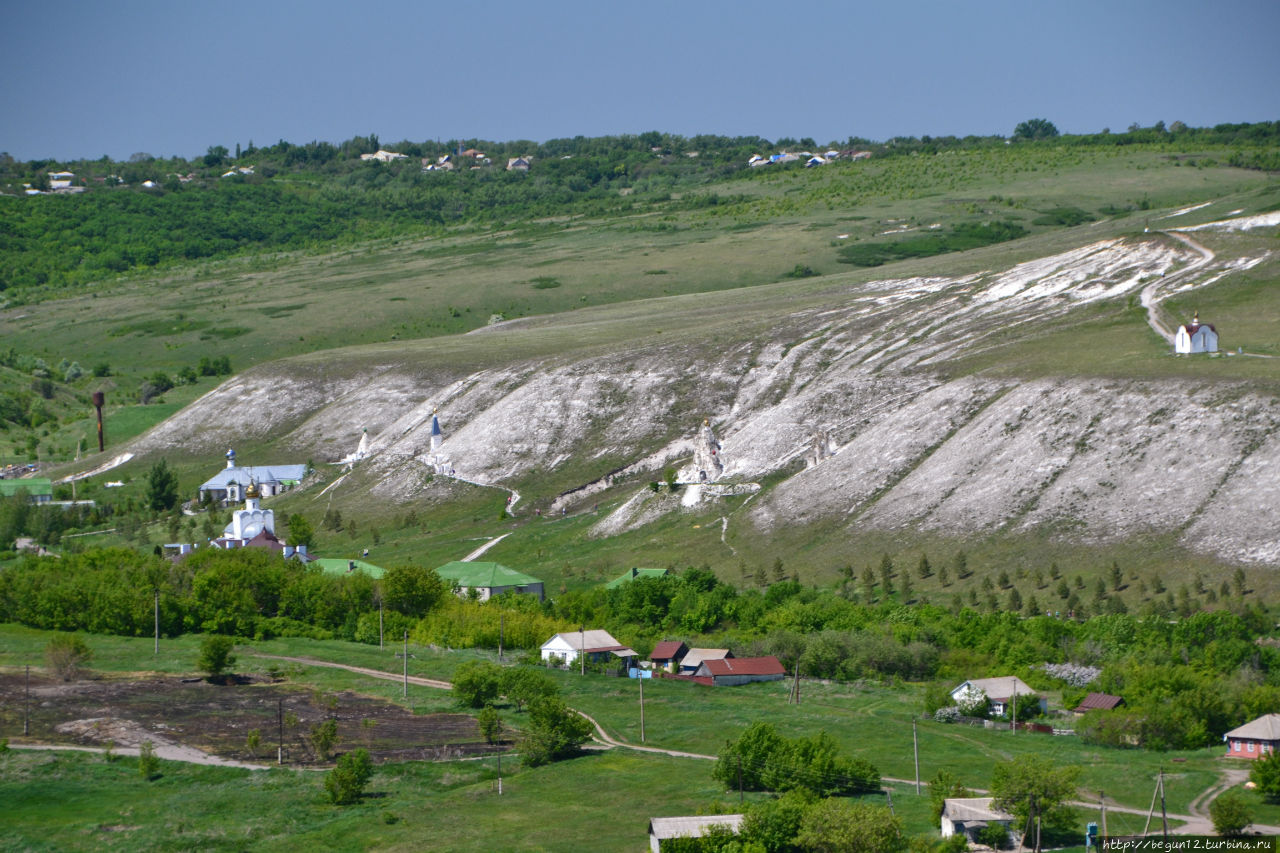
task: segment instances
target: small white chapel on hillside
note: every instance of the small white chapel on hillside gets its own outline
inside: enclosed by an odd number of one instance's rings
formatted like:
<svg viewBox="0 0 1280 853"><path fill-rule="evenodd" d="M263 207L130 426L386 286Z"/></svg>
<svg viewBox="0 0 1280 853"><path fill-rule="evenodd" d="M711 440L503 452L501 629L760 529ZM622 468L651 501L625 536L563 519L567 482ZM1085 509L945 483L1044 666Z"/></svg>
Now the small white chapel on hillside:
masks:
<svg viewBox="0 0 1280 853"><path fill-rule="evenodd" d="M1176 354L1214 353L1218 352L1218 336L1213 324L1200 324L1197 310L1191 323L1180 326L1175 334L1174 347Z"/></svg>

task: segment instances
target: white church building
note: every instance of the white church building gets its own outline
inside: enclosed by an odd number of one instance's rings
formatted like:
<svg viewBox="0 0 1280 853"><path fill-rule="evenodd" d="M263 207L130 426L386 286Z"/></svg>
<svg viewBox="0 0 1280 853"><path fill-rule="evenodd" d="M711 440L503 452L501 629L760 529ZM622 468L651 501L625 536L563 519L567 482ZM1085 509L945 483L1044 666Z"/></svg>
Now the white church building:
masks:
<svg viewBox="0 0 1280 853"><path fill-rule="evenodd" d="M1179 326L1175 334L1174 343L1175 354L1218 353L1218 336L1213 324L1200 324L1197 310L1191 323Z"/></svg>
<svg viewBox="0 0 1280 853"><path fill-rule="evenodd" d="M243 508L233 512L231 520L224 530L223 535L209 543L214 547L229 549L248 547L258 547L281 551L284 558L296 557L305 562L310 561L306 545L292 546L275 536L274 513L272 509L263 509L260 504L260 493L256 484L251 481L245 490L245 503Z"/></svg>
<svg viewBox="0 0 1280 853"><path fill-rule="evenodd" d="M201 501L210 498L225 505L235 504L247 496L246 491L250 483L255 483L260 496L274 496L299 485L306 475L308 467L304 464L260 466L237 466L235 449L229 449L226 454L227 466L199 487L198 496Z"/></svg>

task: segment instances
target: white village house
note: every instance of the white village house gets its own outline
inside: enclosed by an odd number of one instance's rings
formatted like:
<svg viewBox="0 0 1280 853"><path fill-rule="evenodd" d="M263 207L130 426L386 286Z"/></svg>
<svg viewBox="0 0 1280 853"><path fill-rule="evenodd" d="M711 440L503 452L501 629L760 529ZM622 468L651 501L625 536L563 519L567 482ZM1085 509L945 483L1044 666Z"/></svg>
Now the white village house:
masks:
<svg viewBox="0 0 1280 853"><path fill-rule="evenodd" d="M649 826L650 849L651 853L661 853L664 841L679 838L702 838L712 826L723 827L737 835L744 817L742 813L721 815L687 816L651 818Z"/></svg>
<svg viewBox="0 0 1280 853"><path fill-rule="evenodd" d="M594 629L582 631L558 633L541 645L541 657L544 662L554 663L558 661L566 665L575 663L580 653L585 653L588 662L595 662L616 660L630 667L631 660L638 656L635 651L621 644L605 630Z"/></svg>
<svg viewBox="0 0 1280 853"><path fill-rule="evenodd" d="M973 842L978 831L992 824L999 824L1008 829L1013 821L1013 815L994 810L992 796L978 798L949 798L944 800L944 807L940 821L941 836L945 838L958 834L963 835Z"/></svg>
<svg viewBox="0 0 1280 853"><path fill-rule="evenodd" d="M1037 696L1042 712L1047 711L1047 701L1015 675L991 678L967 680L952 690L950 694L952 700L958 705L972 705L982 697L986 698L991 715L1000 716L1006 715L1014 696Z"/></svg>

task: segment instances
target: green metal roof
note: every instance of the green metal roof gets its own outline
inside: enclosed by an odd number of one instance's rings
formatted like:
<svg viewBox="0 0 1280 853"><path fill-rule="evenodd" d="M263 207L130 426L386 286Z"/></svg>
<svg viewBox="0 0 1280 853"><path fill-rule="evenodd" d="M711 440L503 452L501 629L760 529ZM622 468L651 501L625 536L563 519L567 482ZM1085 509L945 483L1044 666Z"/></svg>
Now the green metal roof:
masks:
<svg viewBox="0 0 1280 853"><path fill-rule="evenodd" d="M495 562L468 562L454 561L436 569L437 574L444 579L452 581L461 587L482 587L486 588L516 586L524 586L543 583L540 579L535 578Z"/></svg>
<svg viewBox="0 0 1280 853"><path fill-rule="evenodd" d="M26 478L24 479L0 479L0 496L12 496L23 490L32 497L39 496L52 496L52 481L48 478Z"/></svg>
<svg viewBox="0 0 1280 853"><path fill-rule="evenodd" d="M318 565L327 575L348 575L351 564L358 570L362 571L375 579L382 579L384 572L383 568L361 560L353 560L334 558L320 558L312 561L312 565Z"/></svg>
<svg viewBox="0 0 1280 853"><path fill-rule="evenodd" d="M669 573L669 569L643 568L632 568L622 575L606 584L606 589L612 589L639 578L659 578L665 576Z"/></svg>

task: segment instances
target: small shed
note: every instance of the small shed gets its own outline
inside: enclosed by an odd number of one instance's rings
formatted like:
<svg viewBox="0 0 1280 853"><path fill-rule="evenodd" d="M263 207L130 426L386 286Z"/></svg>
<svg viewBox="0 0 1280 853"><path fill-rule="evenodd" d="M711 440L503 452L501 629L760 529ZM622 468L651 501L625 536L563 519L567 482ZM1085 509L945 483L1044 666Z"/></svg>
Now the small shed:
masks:
<svg viewBox="0 0 1280 853"><path fill-rule="evenodd" d="M744 815L740 814L691 816L651 818L649 826L650 849L652 853L662 853L662 842L677 838L702 838L712 826L723 826L736 835L739 831Z"/></svg>
<svg viewBox="0 0 1280 853"><path fill-rule="evenodd" d="M992 796L978 798L949 798L945 800L941 820L941 834L943 838L962 833L972 842L977 832L993 823L998 823L1008 829L1013 821L1013 815L994 810Z"/></svg>
<svg viewBox="0 0 1280 853"><path fill-rule="evenodd" d="M1092 710L1113 710L1120 706L1124 701L1122 697L1101 693L1090 693L1072 710L1075 715L1080 716Z"/></svg>

